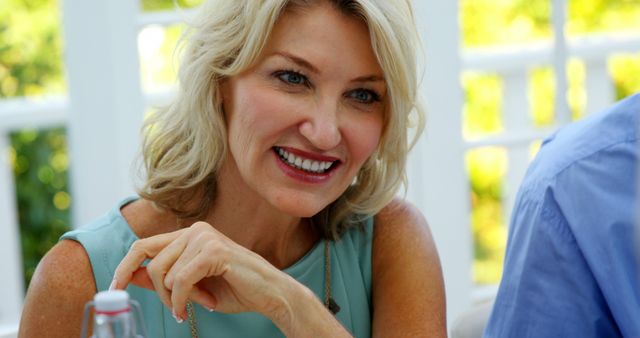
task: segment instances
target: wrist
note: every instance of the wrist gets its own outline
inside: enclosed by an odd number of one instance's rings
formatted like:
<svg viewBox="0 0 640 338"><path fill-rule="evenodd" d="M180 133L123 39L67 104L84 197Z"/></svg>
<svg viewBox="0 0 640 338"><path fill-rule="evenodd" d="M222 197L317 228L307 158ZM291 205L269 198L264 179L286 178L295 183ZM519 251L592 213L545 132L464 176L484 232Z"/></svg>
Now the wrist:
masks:
<svg viewBox="0 0 640 338"><path fill-rule="evenodd" d="M271 312L270 318L277 327L288 337L291 336L286 332L291 332L295 330L297 317L296 313L305 308L304 304L312 303L316 298L312 291L305 286L286 274L286 280L279 284L277 295L274 300L274 305Z"/></svg>
<svg viewBox="0 0 640 338"><path fill-rule="evenodd" d="M282 332L287 337L307 337L311 335L317 337L352 337L344 328L329 310L327 310L321 300L317 297L313 291L289 276L293 283L285 283L287 286L283 288L284 292L278 309L271 318L273 322Z"/></svg>

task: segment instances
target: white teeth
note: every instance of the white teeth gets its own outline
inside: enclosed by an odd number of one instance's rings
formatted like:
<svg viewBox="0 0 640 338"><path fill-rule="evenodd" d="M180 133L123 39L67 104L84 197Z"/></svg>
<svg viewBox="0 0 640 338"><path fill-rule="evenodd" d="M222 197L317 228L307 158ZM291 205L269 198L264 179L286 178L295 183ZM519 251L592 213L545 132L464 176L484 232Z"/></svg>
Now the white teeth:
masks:
<svg viewBox="0 0 640 338"><path fill-rule="evenodd" d="M322 173L328 169L332 166L333 162L323 161L316 161L300 157L286 151L281 148L276 147L276 151L280 156L282 160L286 162L290 165L299 169L311 172L318 173Z"/></svg>

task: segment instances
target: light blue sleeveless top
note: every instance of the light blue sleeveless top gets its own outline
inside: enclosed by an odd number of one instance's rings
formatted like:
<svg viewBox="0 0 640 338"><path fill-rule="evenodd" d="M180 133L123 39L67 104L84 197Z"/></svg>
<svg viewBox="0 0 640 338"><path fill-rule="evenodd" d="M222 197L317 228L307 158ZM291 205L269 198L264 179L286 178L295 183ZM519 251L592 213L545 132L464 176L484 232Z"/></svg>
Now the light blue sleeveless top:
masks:
<svg viewBox="0 0 640 338"><path fill-rule="evenodd" d="M356 337L370 337L372 308L371 303L371 256L373 225L373 219L369 218L365 223L365 230L350 229L340 240L330 243L331 261L331 280L332 296L341 309L335 317ZM108 213L87 225L64 234L61 239L75 240L83 246L89 256L98 291L106 290L110 285L115 269L134 241L138 239L129 226L120 211L123 206L138 198L131 197L124 200ZM200 338L219 337L284 337L278 328L267 318L257 313L225 314L209 311L194 303L198 332ZM179 324L174 320L170 312L160 301L154 292L131 285L127 289L132 298L141 303L145 325L150 338L186 338L191 337L188 321ZM324 299L324 246L320 240L305 256L283 271L311 289L320 299Z"/></svg>

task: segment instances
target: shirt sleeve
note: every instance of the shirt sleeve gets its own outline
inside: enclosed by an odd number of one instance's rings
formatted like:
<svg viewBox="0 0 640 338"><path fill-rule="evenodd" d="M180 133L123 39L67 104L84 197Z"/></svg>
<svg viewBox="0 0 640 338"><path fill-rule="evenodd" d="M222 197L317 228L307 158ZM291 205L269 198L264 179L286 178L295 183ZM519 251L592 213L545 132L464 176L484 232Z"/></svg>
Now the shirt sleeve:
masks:
<svg viewBox="0 0 640 338"><path fill-rule="evenodd" d="M615 144L578 162L571 168L558 176L558 184L555 195L587 266L604 300L602 307L609 311L609 315L624 337L640 337L640 281L638 277L637 232L635 221L636 200L637 143L635 139Z"/></svg>
<svg viewBox="0 0 640 338"><path fill-rule="evenodd" d="M640 337L638 318L640 318L639 288L634 246L634 199L635 147L620 145L622 154L615 149L574 164L547 182L530 182L524 186L514 209L507 250L503 277L489 322L485 331L485 337Z"/></svg>

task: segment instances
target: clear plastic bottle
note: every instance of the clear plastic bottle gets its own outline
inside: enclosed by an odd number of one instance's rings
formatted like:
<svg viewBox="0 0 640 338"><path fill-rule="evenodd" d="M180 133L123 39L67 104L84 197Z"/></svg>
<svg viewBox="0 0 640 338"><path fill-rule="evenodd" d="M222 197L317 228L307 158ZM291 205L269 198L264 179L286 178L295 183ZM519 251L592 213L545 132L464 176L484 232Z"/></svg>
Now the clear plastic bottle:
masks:
<svg viewBox="0 0 640 338"><path fill-rule="evenodd" d="M134 301L130 300L128 293L122 290L115 290L111 291L102 291L95 295L94 300L90 302L85 306L83 323L81 338L87 338L88 324L90 317L90 308L94 306L95 312L93 323L93 334L90 338L143 338L147 337L145 330L139 305ZM136 309L138 320L134 314L133 309Z"/></svg>

